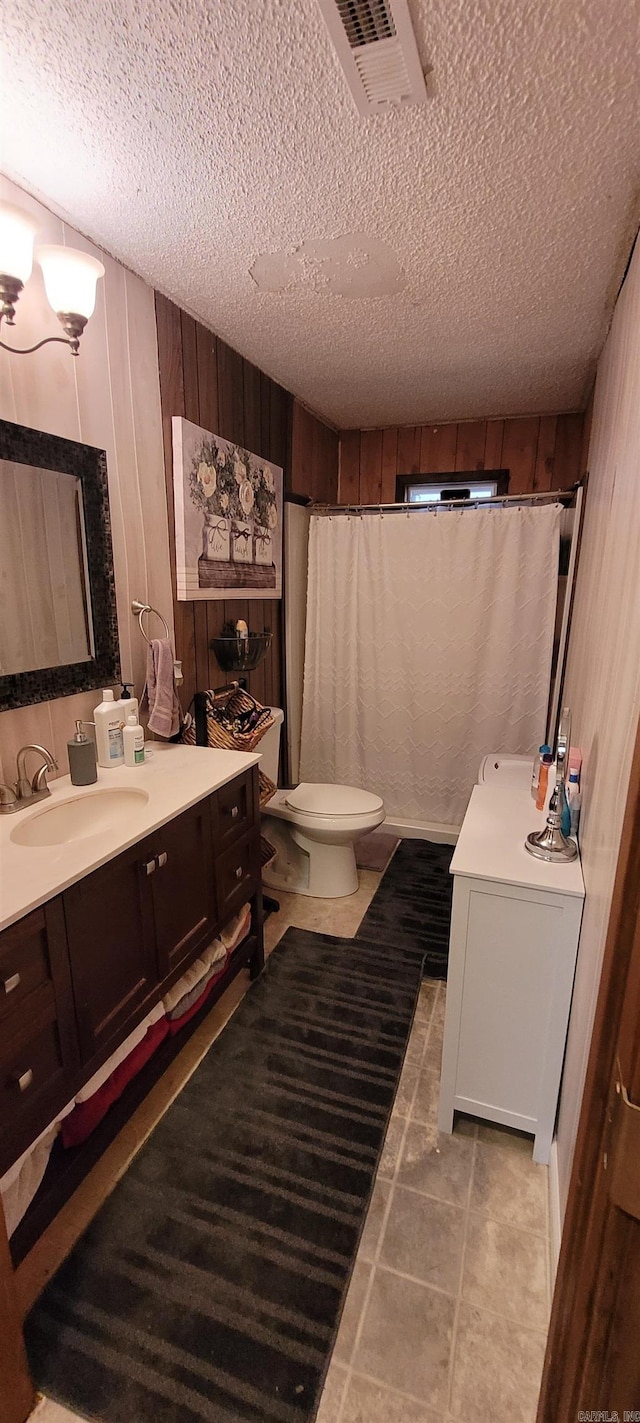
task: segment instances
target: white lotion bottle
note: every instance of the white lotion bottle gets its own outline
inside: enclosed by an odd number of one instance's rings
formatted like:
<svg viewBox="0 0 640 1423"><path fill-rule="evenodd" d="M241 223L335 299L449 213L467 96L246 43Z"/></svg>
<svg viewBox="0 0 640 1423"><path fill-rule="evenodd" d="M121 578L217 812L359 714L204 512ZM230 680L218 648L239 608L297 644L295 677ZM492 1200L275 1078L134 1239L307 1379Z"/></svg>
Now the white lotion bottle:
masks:
<svg viewBox="0 0 640 1423"><path fill-rule="evenodd" d="M102 695L102 701L95 709L94 716L96 748L98 764L105 769L124 764L123 718L121 701L115 702L112 689L104 689Z"/></svg>
<svg viewBox="0 0 640 1423"><path fill-rule="evenodd" d="M144 732L143 727L138 723L137 716L133 714L128 717L123 732L124 754L124 761L127 766L136 766L144 763L145 759Z"/></svg>

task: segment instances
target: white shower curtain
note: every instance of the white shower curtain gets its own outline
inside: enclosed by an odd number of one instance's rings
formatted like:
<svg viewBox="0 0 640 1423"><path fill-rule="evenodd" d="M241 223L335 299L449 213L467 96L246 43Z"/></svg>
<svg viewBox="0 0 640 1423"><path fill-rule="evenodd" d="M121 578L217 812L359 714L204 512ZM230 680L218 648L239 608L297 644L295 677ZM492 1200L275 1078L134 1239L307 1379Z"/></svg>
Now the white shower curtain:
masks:
<svg viewBox="0 0 640 1423"><path fill-rule="evenodd" d="M353 516L313 516L311 522L300 778L356 785L382 795L388 815L452 825L461 823L483 754L493 751L530 753L540 744L545 728L557 593L560 505Z"/></svg>

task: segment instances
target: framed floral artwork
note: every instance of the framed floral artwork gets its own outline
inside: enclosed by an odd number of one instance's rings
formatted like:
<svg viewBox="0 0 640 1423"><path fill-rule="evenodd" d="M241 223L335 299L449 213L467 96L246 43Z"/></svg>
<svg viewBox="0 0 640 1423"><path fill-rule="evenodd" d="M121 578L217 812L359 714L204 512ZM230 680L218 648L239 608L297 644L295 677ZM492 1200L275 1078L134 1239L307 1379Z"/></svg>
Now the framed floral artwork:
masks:
<svg viewBox="0 0 640 1423"><path fill-rule="evenodd" d="M180 417L172 418L177 596L178 600L222 599L230 595L245 598L281 598L282 586L283 471L280 467Z"/></svg>

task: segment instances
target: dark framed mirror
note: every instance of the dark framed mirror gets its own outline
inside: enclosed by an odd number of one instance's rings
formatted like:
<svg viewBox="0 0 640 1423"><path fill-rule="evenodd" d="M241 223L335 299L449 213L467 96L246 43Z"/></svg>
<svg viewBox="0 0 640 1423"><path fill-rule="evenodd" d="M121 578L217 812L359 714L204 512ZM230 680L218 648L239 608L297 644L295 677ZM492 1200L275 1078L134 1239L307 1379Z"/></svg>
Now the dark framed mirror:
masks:
<svg viewBox="0 0 640 1423"><path fill-rule="evenodd" d="M102 450L0 419L0 710L7 710L110 685L120 678L120 666L106 456Z"/></svg>

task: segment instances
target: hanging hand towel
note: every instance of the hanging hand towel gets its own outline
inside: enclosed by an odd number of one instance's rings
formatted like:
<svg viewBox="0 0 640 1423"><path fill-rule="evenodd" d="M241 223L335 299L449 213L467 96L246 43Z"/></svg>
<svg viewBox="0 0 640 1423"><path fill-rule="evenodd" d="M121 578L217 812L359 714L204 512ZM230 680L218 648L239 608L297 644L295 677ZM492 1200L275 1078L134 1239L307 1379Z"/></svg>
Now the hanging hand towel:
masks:
<svg viewBox="0 0 640 1423"><path fill-rule="evenodd" d="M148 701L149 711L148 728L163 738L171 738L179 733L181 721L181 710L174 681L174 659L170 640L165 639L154 639L150 642L147 661L147 680L145 689Z"/></svg>

